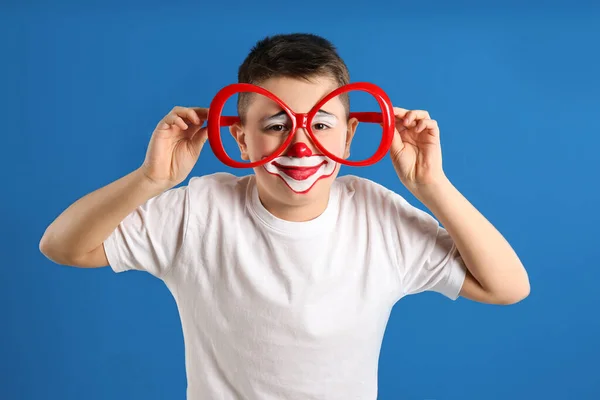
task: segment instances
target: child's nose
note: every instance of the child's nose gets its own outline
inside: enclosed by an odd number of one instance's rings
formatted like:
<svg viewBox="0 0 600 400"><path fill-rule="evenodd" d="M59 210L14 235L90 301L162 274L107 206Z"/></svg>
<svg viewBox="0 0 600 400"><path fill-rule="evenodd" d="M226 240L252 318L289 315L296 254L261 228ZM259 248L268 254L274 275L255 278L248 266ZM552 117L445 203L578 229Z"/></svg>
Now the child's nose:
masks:
<svg viewBox="0 0 600 400"><path fill-rule="evenodd" d="M296 142L291 145L286 152L285 156L291 157L295 157L299 158L304 157L308 157L312 156L312 151L305 143L301 142Z"/></svg>

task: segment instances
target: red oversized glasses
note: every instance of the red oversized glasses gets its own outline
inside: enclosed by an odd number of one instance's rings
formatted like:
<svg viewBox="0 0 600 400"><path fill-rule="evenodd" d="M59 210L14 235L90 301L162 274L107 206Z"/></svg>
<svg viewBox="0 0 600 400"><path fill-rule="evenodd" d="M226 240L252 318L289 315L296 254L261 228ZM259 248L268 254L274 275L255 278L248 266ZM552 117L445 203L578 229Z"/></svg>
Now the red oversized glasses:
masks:
<svg viewBox="0 0 600 400"><path fill-rule="evenodd" d="M307 113L296 113L274 94L263 88L252 84L238 83L226 86L217 93L211 102L208 115L208 140L215 155L221 162L230 167L237 168L254 168L270 162L283 153L291 143L298 129L303 128L307 132L310 139L323 154L338 163L350 166L369 166L379 161L389 152L395 129L395 120L392 103L384 91L379 87L371 83L363 82L356 82L339 87L321 100ZM288 136L282 144L269 156L257 161L243 162L232 159L227 153L224 147L221 135L221 128L230 126L240 122L240 118L236 116L222 116L225 103L232 97L240 93L256 93L266 97L276 103L288 116L291 126ZM313 123L315 118L324 105L337 96L356 91L365 92L373 97L377 102L379 111L373 112L349 112L349 118L356 118L359 122L377 124L382 130L380 143L371 156L361 160L350 160L339 157L328 150L319 140L313 129Z"/></svg>

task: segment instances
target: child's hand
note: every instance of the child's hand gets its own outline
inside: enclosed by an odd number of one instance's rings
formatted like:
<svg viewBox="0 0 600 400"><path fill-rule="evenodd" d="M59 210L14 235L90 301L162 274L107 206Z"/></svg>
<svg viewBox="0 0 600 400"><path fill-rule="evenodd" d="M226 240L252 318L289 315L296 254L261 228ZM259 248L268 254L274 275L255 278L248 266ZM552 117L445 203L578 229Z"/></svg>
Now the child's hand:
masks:
<svg viewBox="0 0 600 400"><path fill-rule="evenodd" d="M145 176L150 179L153 183L158 184L166 190L182 182L190 173L198 158L203 146L207 139L207 128L202 126L208 115L208 108L196 108L176 107L160 121L152 135L147 151L145 160L142 167Z"/></svg>
<svg viewBox="0 0 600 400"><path fill-rule="evenodd" d="M413 194L425 185L436 184L446 179L442 166L442 159L439 129L436 121L431 119L427 111L417 110L410 110L394 107L394 111L396 118L396 130L390 151L392 161L401 181Z"/></svg>

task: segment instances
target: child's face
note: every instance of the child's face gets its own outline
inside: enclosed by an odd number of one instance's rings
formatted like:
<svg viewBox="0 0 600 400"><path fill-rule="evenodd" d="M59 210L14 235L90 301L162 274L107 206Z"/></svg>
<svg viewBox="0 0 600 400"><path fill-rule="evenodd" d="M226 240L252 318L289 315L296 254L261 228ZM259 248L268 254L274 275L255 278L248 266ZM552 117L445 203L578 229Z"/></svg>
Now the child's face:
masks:
<svg viewBox="0 0 600 400"><path fill-rule="evenodd" d="M255 168L256 177L260 188L266 191L269 196L281 202L296 205L309 202L322 196L328 196L331 184L339 172L339 165L322 154L312 142L304 129L298 129L289 147L273 161L263 166ZM231 132L236 139L240 148L242 160L257 161L272 155L288 137L292 125L290 119L277 104L264 96L253 94L247 106L243 125L232 126ZM339 157L348 158L350 143L358 122L347 117L347 110L340 98L335 98L325 104L312 122L312 129L319 142L329 151ZM278 97L296 113L307 113L324 97L337 88L335 81L326 77L321 77L308 81L289 78L272 78L259 85Z"/></svg>

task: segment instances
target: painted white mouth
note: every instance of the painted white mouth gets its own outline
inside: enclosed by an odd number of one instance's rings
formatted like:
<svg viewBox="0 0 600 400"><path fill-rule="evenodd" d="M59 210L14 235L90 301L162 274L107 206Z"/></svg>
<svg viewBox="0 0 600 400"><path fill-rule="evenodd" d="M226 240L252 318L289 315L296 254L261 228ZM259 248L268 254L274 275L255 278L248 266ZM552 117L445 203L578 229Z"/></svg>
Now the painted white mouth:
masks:
<svg viewBox="0 0 600 400"><path fill-rule="evenodd" d="M336 165L334 161L325 156L293 157L281 156L264 165L264 167L269 173L277 175L282 178L293 191L300 193L308 191L321 177L330 175L334 172ZM303 180L296 180L277 167L275 164L288 167L301 167L308 168L320 166L318 170L314 174Z"/></svg>

